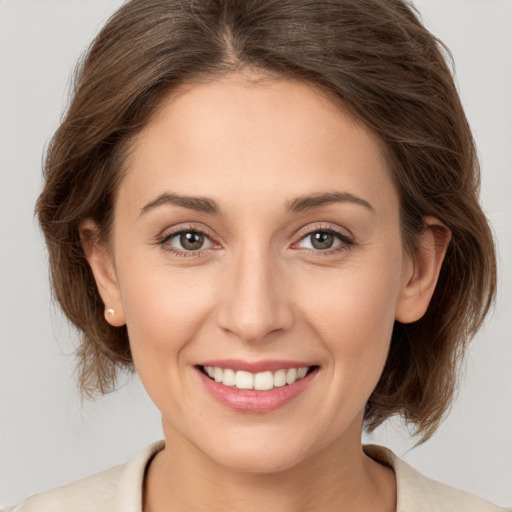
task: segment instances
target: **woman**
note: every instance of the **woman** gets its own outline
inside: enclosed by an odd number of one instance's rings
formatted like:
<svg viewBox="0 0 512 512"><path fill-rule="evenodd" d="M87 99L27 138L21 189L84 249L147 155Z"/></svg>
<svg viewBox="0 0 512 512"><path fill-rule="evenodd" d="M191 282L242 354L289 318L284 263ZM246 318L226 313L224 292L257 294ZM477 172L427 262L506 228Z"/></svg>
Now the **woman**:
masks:
<svg viewBox="0 0 512 512"><path fill-rule="evenodd" d="M473 141L451 77L435 40L418 22L413 12L400 1L348 2L176 2L130 1L113 17L95 41L79 73L72 104L48 151L45 188L36 207L48 244L55 293L66 315L84 333L80 353L81 384L86 395L111 390L118 369L134 366L148 392L162 414L165 442L151 446L129 464L28 500L20 510L40 510L51 505L56 510L252 510L264 506L272 510L498 510L493 505L423 478L382 447L361 447L361 427L372 430L393 414L402 414L423 441L434 433L452 397L458 357L488 311L495 290L495 260L491 233L477 201L478 174Z"/></svg>

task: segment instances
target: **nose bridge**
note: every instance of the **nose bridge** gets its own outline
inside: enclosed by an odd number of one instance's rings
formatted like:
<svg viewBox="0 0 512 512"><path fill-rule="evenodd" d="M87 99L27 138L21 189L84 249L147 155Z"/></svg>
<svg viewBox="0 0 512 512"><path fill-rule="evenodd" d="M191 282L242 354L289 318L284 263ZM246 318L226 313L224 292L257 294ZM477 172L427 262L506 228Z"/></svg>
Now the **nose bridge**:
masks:
<svg viewBox="0 0 512 512"><path fill-rule="evenodd" d="M229 267L225 299L222 303L219 318L221 327L246 341L255 341L262 340L268 334L289 328L292 321L292 312L287 300L277 259L266 245L256 240L252 240L233 252Z"/></svg>

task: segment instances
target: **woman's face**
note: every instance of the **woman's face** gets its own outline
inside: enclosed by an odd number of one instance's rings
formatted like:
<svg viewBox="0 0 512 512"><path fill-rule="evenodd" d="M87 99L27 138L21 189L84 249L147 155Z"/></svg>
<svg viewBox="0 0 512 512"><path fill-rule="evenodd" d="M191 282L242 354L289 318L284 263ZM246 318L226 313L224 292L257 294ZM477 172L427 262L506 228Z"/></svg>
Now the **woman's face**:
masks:
<svg viewBox="0 0 512 512"><path fill-rule="evenodd" d="M413 271L412 262L404 255L399 226L399 199L382 151L373 134L309 86L279 79L252 84L233 74L218 81L182 86L168 97L159 112L135 141L116 203L113 236L115 275L105 306L118 309L115 321L127 324L135 366L147 391L161 412L168 444L231 468L252 471L273 471L292 467L336 446L359 446L364 406L383 370L394 324ZM307 368L307 376L296 381L299 368ZM220 383L204 374L210 372Z"/></svg>

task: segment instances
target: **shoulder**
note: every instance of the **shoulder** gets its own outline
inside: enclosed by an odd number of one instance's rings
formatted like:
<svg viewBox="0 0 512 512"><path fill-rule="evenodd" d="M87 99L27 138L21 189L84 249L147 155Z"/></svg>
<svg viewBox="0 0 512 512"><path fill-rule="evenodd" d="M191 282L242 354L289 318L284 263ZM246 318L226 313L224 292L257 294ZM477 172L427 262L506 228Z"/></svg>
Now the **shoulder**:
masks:
<svg viewBox="0 0 512 512"><path fill-rule="evenodd" d="M393 468L396 476L397 486L397 512L452 512L456 511L473 512L506 512L506 510L464 491L449 486L424 476L398 457L389 449L374 445L365 445L364 450L366 454L376 461Z"/></svg>
<svg viewBox="0 0 512 512"><path fill-rule="evenodd" d="M27 512L62 512L67 511L72 512L87 511L102 512L118 510L114 507L116 496L115 489L125 468L121 465L109 469L72 483L31 496L15 507L6 512L16 512L20 511Z"/></svg>
<svg viewBox="0 0 512 512"><path fill-rule="evenodd" d="M147 447L129 462L123 465L116 466L72 483L31 496L19 504L3 512L139 512L141 508L144 477L147 465L154 455L164 447L163 442L158 442Z"/></svg>

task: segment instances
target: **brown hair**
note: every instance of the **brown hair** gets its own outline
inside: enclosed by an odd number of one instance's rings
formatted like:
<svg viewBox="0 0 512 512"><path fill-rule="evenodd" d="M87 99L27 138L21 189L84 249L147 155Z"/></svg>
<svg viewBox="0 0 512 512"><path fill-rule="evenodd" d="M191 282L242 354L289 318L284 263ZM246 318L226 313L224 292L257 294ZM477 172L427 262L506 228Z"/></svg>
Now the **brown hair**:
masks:
<svg viewBox="0 0 512 512"><path fill-rule="evenodd" d="M446 48L424 28L411 6L401 0L130 0L115 13L92 44L76 73L73 98L66 115L48 147L45 169L46 184L36 209L48 246L54 294L70 321L83 333L78 351L81 389L88 395L113 389L118 368L131 368L132 362L126 327L114 328L104 321L104 308L79 241L78 222L89 217L98 223L103 240L107 241L115 197L130 139L146 124L164 96L186 80L208 79L246 68L305 82L339 99L348 110L378 135L388 153L401 198L403 236L406 247L412 248L424 228L424 216L437 216L453 233L434 296L424 318L408 326L396 322L387 363L379 383L367 403L364 423L370 431L391 415L401 414L425 440L434 432L451 401L465 345L480 326L494 298L496 283L495 251L491 230L478 203L479 171L473 139L445 57Z"/></svg>

